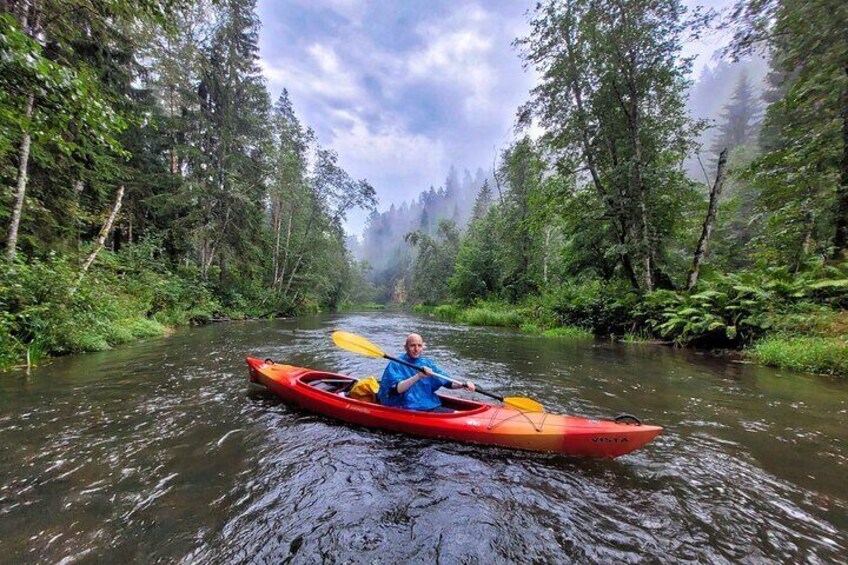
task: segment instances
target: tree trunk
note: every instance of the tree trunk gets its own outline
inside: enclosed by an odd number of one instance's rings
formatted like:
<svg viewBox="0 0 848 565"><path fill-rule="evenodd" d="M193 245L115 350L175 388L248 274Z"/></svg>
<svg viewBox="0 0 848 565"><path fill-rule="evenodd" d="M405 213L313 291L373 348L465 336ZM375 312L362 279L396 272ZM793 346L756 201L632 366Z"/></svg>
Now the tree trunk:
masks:
<svg viewBox="0 0 848 565"><path fill-rule="evenodd" d="M842 157L840 165L840 183L837 189L837 196L838 200L836 218L836 231L834 243L834 258L848 258L848 85L843 89L841 114L842 122ZM844 70L848 77L848 64Z"/></svg>
<svg viewBox="0 0 848 565"><path fill-rule="evenodd" d="M87 258L82 267L78 278L75 285L71 290L72 295L76 290L84 277L87 271L104 245L116 217L121 207L125 187L121 184L117 194L115 203L107 219L99 233L97 242L94 248Z"/></svg>
<svg viewBox="0 0 848 565"><path fill-rule="evenodd" d="M687 290L691 292L697 284L700 268L706 253L716 217L717 213L718 202L723 186L728 151L725 147L720 153L717 168L717 174L715 182L710 192L709 204L701 235L693 259L693 263L687 279Z"/></svg>
<svg viewBox="0 0 848 565"><path fill-rule="evenodd" d="M28 129L23 133L19 153L19 163L18 176L16 188L16 197L8 232L6 256L8 261L12 261L15 256L19 228L25 197L28 178L27 174L31 143L31 137ZM34 105L34 93L30 93L28 97L25 112L25 116L28 121L32 117Z"/></svg>
<svg viewBox="0 0 848 565"><path fill-rule="evenodd" d="M30 6L30 0L22 0L17 7L16 16L20 24L23 29L27 29L29 16Z"/></svg>
<svg viewBox="0 0 848 565"><path fill-rule="evenodd" d="M632 51L627 56L627 73L625 77L627 82L629 111L626 111L633 150L633 162L632 183L630 187L631 195L635 194L637 198L640 233L633 235L641 239L643 251L643 278L646 291L651 292L654 288L654 252L650 236L650 224L646 201L647 193L642 172L641 121L640 117L639 94L636 82L633 76L636 65ZM622 99L622 108L624 104Z"/></svg>
<svg viewBox="0 0 848 565"><path fill-rule="evenodd" d="M804 229L802 241L801 253L796 262L795 272L798 272L811 252L814 244L813 233L815 225L815 217L810 207L809 198L805 203L805 209L803 213L803 223Z"/></svg>

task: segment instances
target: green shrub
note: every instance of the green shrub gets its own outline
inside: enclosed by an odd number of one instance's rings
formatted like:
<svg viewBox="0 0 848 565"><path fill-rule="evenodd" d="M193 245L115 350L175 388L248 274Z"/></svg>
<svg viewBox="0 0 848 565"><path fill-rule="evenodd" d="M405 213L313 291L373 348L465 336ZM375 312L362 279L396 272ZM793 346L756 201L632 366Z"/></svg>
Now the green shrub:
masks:
<svg viewBox="0 0 848 565"><path fill-rule="evenodd" d="M632 310L638 300L637 295L619 283L605 283L601 281L592 280L577 284L566 284L549 290L541 299L536 317L542 320L545 326L552 327L567 327L572 326L590 328L593 333L600 335L623 333L632 323Z"/></svg>

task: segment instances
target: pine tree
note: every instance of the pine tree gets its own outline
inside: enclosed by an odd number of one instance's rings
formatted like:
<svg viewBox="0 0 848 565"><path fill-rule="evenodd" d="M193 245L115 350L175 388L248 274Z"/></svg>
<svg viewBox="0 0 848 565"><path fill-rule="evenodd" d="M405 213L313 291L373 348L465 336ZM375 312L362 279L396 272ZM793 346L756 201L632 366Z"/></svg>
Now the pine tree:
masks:
<svg viewBox="0 0 848 565"><path fill-rule="evenodd" d="M712 151L717 155L724 149L731 151L738 146L744 145L754 140L757 132L760 109L747 73L742 73L739 78L730 101L725 105L721 114L718 134L713 143Z"/></svg>
<svg viewBox="0 0 848 565"><path fill-rule="evenodd" d="M472 222L482 220L485 216L492 202L492 192L487 179L485 179L479 191L472 211Z"/></svg>

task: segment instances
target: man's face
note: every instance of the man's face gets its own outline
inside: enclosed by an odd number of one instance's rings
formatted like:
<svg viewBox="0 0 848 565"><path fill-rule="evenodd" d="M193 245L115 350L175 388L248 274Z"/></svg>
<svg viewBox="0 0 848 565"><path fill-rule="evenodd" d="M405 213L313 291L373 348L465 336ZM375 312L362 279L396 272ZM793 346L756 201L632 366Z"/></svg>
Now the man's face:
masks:
<svg viewBox="0 0 848 565"><path fill-rule="evenodd" d="M412 359L416 359L420 356L423 351L424 345L423 339L419 336L411 336L406 342L405 349L408 356Z"/></svg>

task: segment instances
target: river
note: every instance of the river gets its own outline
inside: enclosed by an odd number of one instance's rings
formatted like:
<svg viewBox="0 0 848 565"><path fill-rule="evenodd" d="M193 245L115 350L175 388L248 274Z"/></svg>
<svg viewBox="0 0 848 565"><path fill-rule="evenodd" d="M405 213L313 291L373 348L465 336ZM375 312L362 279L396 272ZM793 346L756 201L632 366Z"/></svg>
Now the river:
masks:
<svg viewBox="0 0 848 565"><path fill-rule="evenodd" d="M695 352L652 346L533 336L503 329L455 326L408 314L366 313L265 322L231 323L187 330L106 352L60 358L30 372L0 373L0 549L3 563L181 562L186 563L652 563L682 562L848 563L848 384L844 380L768 369ZM430 440L342 425L289 407L246 379L245 355L362 376L380 374L384 363L334 348L328 335L334 328L361 334L390 352L400 352L405 333L419 331L428 343L426 354L454 376L469 378L496 392L539 400L548 411L606 418L625 411L665 428L664 434L642 449L616 460L592 460Z"/></svg>

